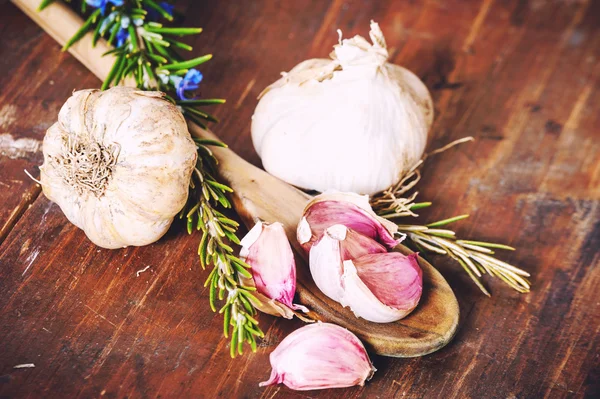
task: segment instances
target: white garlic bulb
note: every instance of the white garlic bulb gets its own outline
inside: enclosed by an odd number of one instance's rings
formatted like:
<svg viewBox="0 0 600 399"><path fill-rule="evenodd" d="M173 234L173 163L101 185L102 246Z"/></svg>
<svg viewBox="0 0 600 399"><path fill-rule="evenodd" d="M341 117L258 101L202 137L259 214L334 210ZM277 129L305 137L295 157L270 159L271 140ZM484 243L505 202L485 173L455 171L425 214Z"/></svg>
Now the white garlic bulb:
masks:
<svg viewBox="0 0 600 399"><path fill-rule="evenodd" d="M266 171L300 188L322 191L334 189L365 194L374 194L394 184L403 172L412 167L422 156L433 117L433 106L429 91L416 75L404 68L387 62L388 54L384 37L377 23L371 22L371 44L361 36L342 40L335 47L330 59L313 59L302 62L276 82L264 90L254 114L251 127L253 143Z"/></svg>
<svg viewBox="0 0 600 399"><path fill-rule="evenodd" d="M51 200L58 204L69 221L83 230L96 245L106 248L146 245L160 239L168 229L174 217L183 207L187 201L190 179L196 163L197 151L181 112L171 103L163 99L163 93L142 91L132 88L116 87L106 91L86 90L74 92L61 109L56 123L49 128L43 142L44 164L40 167L43 192Z"/></svg>

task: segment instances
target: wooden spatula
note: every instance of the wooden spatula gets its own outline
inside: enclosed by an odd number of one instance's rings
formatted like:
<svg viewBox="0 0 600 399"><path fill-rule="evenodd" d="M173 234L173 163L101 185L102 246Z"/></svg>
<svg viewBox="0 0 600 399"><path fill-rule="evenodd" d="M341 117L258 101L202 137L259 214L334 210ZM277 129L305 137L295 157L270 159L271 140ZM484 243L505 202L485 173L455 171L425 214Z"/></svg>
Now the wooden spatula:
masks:
<svg viewBox="0 0 600 399"><path fill-rule="evenodd" d="M456 298L444 278L427 262L419 257L419 263L423 271L424 286L422 298L417 308L406 318L398 322L385 324L371 323L355 317L351 311L332 301L321 293L313 282L304 259L297 256L298 295L301 303L311 307L316 318L343 326L357 334L369 348L377 354L396 357L410 357L421 356L437 350L446 345L456 332L459 316L459 308ZM295 238L296 225L310 196L255 167L242 159L229 149L215 148L214 153L218 160L221 177L235 190L233 197L234 207L249 229L259 219L269 222L279 221L284 225L291 243L295 246L297 254L303 254ZM78 15L61 3L54 3L41 12L36 11L40 0L11 0L62 45L81 27L82 22ZM94 49L91 43L91 34L87 34L69 50L72 54L101 79L105 78L114 61L113 57L102 57L103 53L110 48L101 40ZM190 131L195 136L213 139L218 138L194 124L190 124ZM395 249L405 254L413 252L401 245Z"/></svg>
<svg viewBox="0 0 600 399"><path fill-rule="evenodd" d="M279 222L283 224L296 253L297 269L297 293L301 303L311 308L318 319L334 323L349 329L358 336L377 354L396 357L410 357L421 356L437 350L446 345L451 339L456 331L459 317L459 309L457 301L451 289L441 274L426 261L419 257L419 263L423 271L424 286L421 300L417 308L406 318L394 323L383 324L373 323L357 318L351 311L328 298L316 287L309 272L304 253L296 239L296 228L305 207L311 197L299 190L247 162L227 148L214 148L213 151L219 162L219 170L221 177L234 189L233 200L235 209L247 227L251 228L259 219L268 222ZM210 139L218 139L215 135L202 129L195 124L189 123L190 132L195 136ZM400 245L395 249L404 254L413 253L410 249Z"/></svg>

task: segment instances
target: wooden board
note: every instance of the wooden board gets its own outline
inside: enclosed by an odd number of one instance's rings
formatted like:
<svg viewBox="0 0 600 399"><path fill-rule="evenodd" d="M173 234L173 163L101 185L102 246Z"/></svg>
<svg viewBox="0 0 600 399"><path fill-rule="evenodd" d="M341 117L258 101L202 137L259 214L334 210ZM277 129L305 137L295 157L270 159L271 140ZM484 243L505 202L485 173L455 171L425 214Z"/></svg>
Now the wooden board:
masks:
<svg viewBox="0 0 600 399"><path fill-rule="evenodd" d="M75 60L60 53L58 44L52 42L35 25L29 24L18 9L3 3L0 49L0 63L2 70L0 78L0 158L0 243L4 240L22 214L41 192L40 188L24 173L24 169L35 175L40 174L35 165L41 163L41 141L46 130L51 124L65 98L74 88L73 83L86 87L97 84L96 80L84 71ZM35 103L37 107L30 107Z"/></svg>
<svg viewBox="0 0 600 399"><path fill-rule="evenodd" d="M427 256L455 289L461 309L461 327L453 342L437 353L418 359L392 359L375 356L376 376L363 388L295 393L284 387L258 388L257 383L269 377L268 355L283 337L303 324L261 316L260 323L267 334L257 353L230 360L226 340L221 338L221 319L207 308L208 293L202 288L203 275L194 256L199 236L188 237L180 224L174 225L166 238L153 247L100 252L42 196L24 202L23 212L0 247L0 396L15 397L322 397L567 398L599 395L600 312L598 308L600 227L599 107L600 5L595 1L552 2L505 1L249 2L178 2L178 9L190 17L184 23L201 25L205 30L195 41L194 56L212 52L216 57L204 66L203 96L225 96L229 102L215 111L223 121L214 129L240 155L258 165L247 128L259 91L306 57L327 55L340 27L346 35L366 34L370 18L380 22L396 63L407 66L425 80L435 99L436 119L428 148L435 148L470 133L477 141L427 161L419 197L435 205L418 220L429 221L467 212L473 216L455 226L462 237L497 240L519 247L517 252L499 256L532 272L533 292L521 296L488 279L493 296L490 300L481 295L457 265L440 257ZM20 127L2 127L2 133L42 139L36 124L51 125L61 104L73 89L97 86L97 80L67 54L60 54L58 46L6 0L0 0L1 108L13 103ZM1 211L20 202L23 191L8 190L0 184ZM17 171L23 168L4 156L0 169L2 180L9 164ZM14 364L35 363L35 368L14 370ZM136 277L136 272L149 265L150 269Z"/></svg>
<svg viewBox="0 0 600 399"><path fill-rule="evenodd" d="M350 310L331 300L316 287L309 272L304 252L296 239L296 230L304 209L311 197L247 162L228 148L214 148L213 151L218 163L218 173L226 184L234 190L231 197L235 210L248 228L252 228L257 221L276 222L282 223L290 241L296 247L298 272L297 293L302 304L310 306L309 318L335 323L354 332L373 353L393 357L414 357L426 355L440 349L448 343L454 335L458 326L459 312L458 303L451 289L441 274L422 258L418 260L423 271L424 292L416 310L402 320L395 323L378 324L359 319ZM37 0L14 0L13 2L60 44L64 45L83 26L84 21L66 5L58 3L49 6L40 12L37 8ZM70 53L102 81L107 77L115 60L102 55L111 47L102 39L93 47L91 35L86 35L69 49ZM194 123L189 123L190 133L196 137L218 141L222 140L211 132ZM406 254L412 254L411 250L401 244L394 249Z"/></svg>

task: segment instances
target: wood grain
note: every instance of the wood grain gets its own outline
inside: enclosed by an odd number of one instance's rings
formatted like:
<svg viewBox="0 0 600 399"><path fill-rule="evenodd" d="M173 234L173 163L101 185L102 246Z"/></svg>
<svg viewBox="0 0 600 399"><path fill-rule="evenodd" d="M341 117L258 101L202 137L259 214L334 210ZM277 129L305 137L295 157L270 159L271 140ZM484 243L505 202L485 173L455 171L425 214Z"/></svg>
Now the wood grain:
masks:
<svg viewBox="0 0 600 399"><path fill-rule="evenodd" d="M181 224L175 224L165 239L150 247L114 251L98 250L42 196L23 199L23 193L35 186L19 173L39 162L39 153L18 159L0 156L0 186L0 225L20 203L21 209L0 247L0 397L238 397L521 398L593 398L600 394L600 276L598 272L600 240L600 67L600 3L589 1L388 1L178 2L178 9L188 16L184 23L202 26L205 32L194 41L194 55L216 54L204 67L203 96L228 98L228 103L214 111L223 119L214 130L241 156L259 166L247 128L259 91L304 58L327 55L340 27L345 35L366 34L370 18L381 24L395 62L414 70L431 88L437 113L428 148L432 149L469 134L478 140L426 161L419 197L435 203L419 220L430 221L466 212L472 217L455 226L462 237L494 240L517 246L518 252L498 255L532 272L533 292L521 296L488 279L493 298L484 298L455 263L427 255L453 287L461 308L461 326L452 344L434 354L416 359L372 358L378 371L365 387L331 391L293 392L284 387L257 388L269 374L268 355L282 338L302 323L260 316L266 337L257 352L232 361L228 357L228 342L221 337L221 318L208 310L202 272L194 255L199 237L186 235ZM6 0L0 0L0 111L12 104L14 120L0 132L39 140L72 90L98 86L98 81ZM12 369L22 363L35 363L36 368ZM136 277L136 272L150 265L150 269Z"/></svg>

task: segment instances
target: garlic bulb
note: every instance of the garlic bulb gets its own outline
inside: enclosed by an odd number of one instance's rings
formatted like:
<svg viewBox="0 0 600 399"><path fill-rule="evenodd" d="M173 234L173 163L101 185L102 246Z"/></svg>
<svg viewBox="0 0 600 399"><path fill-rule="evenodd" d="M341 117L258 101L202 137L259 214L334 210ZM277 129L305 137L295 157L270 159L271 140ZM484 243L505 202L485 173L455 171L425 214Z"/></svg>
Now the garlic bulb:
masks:
<svg viewBox="0 0 600 399"><path fill-rule="evenodd" d="M256 295L261 302L257 307L262 312L291 319L297 310L308 312L306 307L292 303L296 289L296 266L292 249L286 235L282 223L267 224L259 221L255 225L241 241L240 258L251 266L250 272L253 278L253 283L257 289Z"/></svg>
<svg viewBox="0 0 600 399"><path fill-rule="evenodd" d="M313 59L302 62L263 91L253 117L251 129L254 146L268 172L300 188L322 191L333 189L368 194L374 194L394 184L402 173L412 167L422 156L433 117L433 106L429 91L416 75L404 68L387 62L389 56L384 37L377 23L371 22L371 44L361 36L342 40L335 47L330 59Z"/></svg>
<svg viewBox="0 0 600 399"><path fill-rule="evenodd" d="M358 385L363 385L366 380L370 379L376 370L373 366L363 345L359 339L349 331L336 325L328 323L318 323L302 327L286 337L270 355L272 370L269 380L258 384L262 387L282 383L293 390L308 390L330 388L340 388Z"/></svg>
<svg viewBox="0 0 600 399"><path fill-rule="evenodd" d="M106 248L147 245L159 239L168 229L174 217L185 205L188 195L190 178L196 163L197 151L181 112L171 103L163 99L163 93L142 91L132 88L116 87L106 91L86 90L74 92L61 109L56 123L48 129L43 142L44 164L40 167L43 192L51 200L57 203L71 223L84 230L89 239L97 245Z"/></svg>

